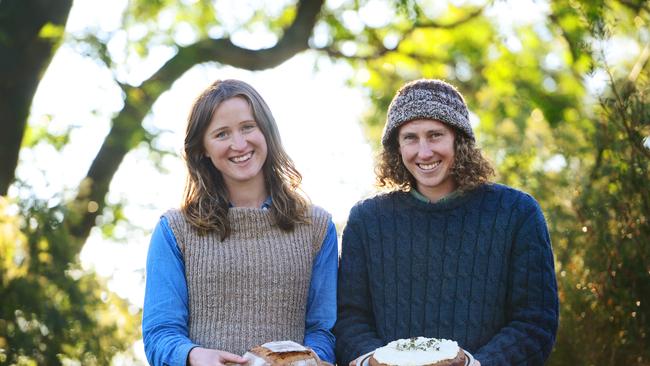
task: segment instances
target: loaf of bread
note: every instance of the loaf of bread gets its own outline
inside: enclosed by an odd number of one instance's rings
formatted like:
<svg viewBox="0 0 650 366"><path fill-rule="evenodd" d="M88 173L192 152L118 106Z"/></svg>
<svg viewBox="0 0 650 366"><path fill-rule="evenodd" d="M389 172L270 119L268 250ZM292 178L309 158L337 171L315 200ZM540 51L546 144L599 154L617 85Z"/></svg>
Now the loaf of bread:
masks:
<svg viewBox="0 0 650 366"><path fill-rule="evenodd" d="M242 357L249 360L248 366L320 366L321 362L317 354L312 350L297 343L290 341L281 341L277 342L270 342L253 348Z"/></svg>

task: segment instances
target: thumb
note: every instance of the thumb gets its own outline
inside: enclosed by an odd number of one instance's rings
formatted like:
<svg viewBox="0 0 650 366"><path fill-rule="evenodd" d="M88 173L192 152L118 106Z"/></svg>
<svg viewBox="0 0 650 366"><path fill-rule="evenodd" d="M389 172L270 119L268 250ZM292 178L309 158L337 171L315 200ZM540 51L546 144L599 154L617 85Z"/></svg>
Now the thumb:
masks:
<svg viewBox="0 0 650 366"><path fill-rule="evenodd" d="M223 351L220 352L221 360L223 362L232 362L240 364L246 363L247 361L246 359L238 355Z"/></svg>

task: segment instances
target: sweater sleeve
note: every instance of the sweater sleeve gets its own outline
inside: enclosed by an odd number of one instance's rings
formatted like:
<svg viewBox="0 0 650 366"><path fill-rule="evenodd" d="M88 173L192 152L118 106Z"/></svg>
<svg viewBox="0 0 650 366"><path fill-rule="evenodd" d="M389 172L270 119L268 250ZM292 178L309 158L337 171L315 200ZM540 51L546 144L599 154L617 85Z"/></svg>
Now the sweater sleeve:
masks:
<svg viewBox="0 0 650 366"><path fill-rule="evenodd" d="M369 283L366 257L358 224L353 210L343 234L341 260L339 269L338 294L338 310L337 321L334 332L337 339L336 350L338 365L345 366L354 359L384 345L384 343L378 335L375 328L375 321L369 289Z"/></svg>
<svg viewBox="0 0 650 366"><path fill-rule="evenodd" d="M509 269L506 315L508 322L489 342L475 352L474 357L480 361L482 366L503 365L520 365L524 366L543 365L552 350L558 325L558 297L553 255L548 231L544 217L537 203L530 197L532 206L515 235Z"/></svg>
<svg viewBox="0 0 650 366"><path fill-rule="evenodd" d="M188 295L185 277L185 268L183 259L173 234L164 216L158 224L153 232L147 256L145 296L143 310L142 328L145 351L148 360L151 365L186 365L186 360L191 349L197 346L188 337Z"/></svg>

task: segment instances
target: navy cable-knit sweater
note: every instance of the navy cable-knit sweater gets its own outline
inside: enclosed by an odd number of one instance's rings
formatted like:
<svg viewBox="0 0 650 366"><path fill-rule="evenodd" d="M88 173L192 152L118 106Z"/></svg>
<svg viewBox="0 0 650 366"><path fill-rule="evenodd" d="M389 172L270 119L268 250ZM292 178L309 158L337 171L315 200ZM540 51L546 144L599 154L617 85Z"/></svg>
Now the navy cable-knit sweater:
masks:
<svg viewBox="0 0 650 366"><path fill-rule="evenodd" d="M352 209L343 235L342 250L338 281L338 320L334 329L338 365L347 366L350 361L395 339L423 336L455 340L485 366L498 365L542 365L548 357L554 344L558 321L558 301L552 249L545 220L537 202L529 195L503 185L486 184L472 191L435 203L426 203L405 192L392 192L360 202Z"/></svg>

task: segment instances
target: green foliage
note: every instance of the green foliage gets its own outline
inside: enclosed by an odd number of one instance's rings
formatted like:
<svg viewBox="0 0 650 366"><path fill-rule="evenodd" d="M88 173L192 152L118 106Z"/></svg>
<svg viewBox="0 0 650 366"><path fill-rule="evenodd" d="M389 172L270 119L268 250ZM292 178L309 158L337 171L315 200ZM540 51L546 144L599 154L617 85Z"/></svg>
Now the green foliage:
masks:
<svg viewBox="0 0 650 366"><path fill-rule="evenodd" d="M364 120L369 138L377 146L388 105L394 93L405 81L423 77L444 78L459 86L480 122L476 127L480 146L496 167L499 181L530 192L540 203L545 213L553 240L561 302L561 321L556 347L549 361L551 365L593 365L650 364L650 312L650 169L649 67L647 46L635 64L623 63L608 65L601 55L602 45L613 38L631 40L640 45L646 44L650 9L642 4L635 7L632 2L550 1L550 13L545 22L518 26L504 33L499 27L498 19L475 17L454 27L435 26L402 32L396 50L368 59L350 61L358 68L366 68L366 78L359 78L361 85L368 89L374 106ZM612 75L602 102L597 104L585 81L593 74L604 70ZM472 8L447 13L429 22L443 25L471 14ZM414 20L425 11L416 7L416 2L401 1L397 9Z"/></svg>
<svg viewBox="0 0 650 366"><path fill-rule="evenodd" d="M650 211L650 149L643 144L650 131L650 86L647 69L634 86L628 79L610 81L610 89L597 109L594 123L596 128L592 135L594 160L585 173L581 175L579 193L575 199L577 226L570 245L566 248L570 258L560 272L563 291L565 322L562 341L558 346L558 354L569 355L573 344L590 344L590 352L582 356L585 364L650 364L649 332L650 328Z"/></svg>
<svg viewBox="0 0 650 366"><path fill-rule="evenodd" d="M650 294L650 219L649 158L648 58L608 66L599 54L603 40L631 40L638 45L647 45L650 8L646 1L580 0L549 0L549 12L544 20L503 30L499 14L489 16L472 2L454 1L442 7L435 1L403 0L388 1L389 16L381 26L360 16L372 0L351 0L324 4L311 47L333 58L347 60L357 71L350 85L365 87L373 103L364 120L368 139L377 147L386 111L395 91L407 80L423 77L447 79L459 87L480 123L476 127L479 144L498 170L498 180L531 193L541 204L550 227L555 252L561 301L561 321L556 347L549 365L587 365L650 364L649 320ZM103 212L95 222L105 236L115 239L116 225L125 223L123 202L111 205L87 197L91 183L109 185L112 174L100 182L85 178L76 190L81 199L58 206L32 198L0 204L0 364L58 364L73 360L83 364L109 364L112 356L128 348L139 334L139 315L124 301L108 291L104 280L81 269L77 254L82 245L66 226L80 223L92 205ZM262 2L254 8L248 6L236 20L228 9L214 7L215 1L129 0L120 29L109 33L89 27L85 34L67 35L80 53L99 61L113 72L126 100L124 110L112 122L117 132L107 138L126 151L144 147L158 165L167 152L156 147L157 131L140 128L153 100L167 89L174 80L152 78L137 88L116 77L130 74L129 65L143 61L162 48L173 51L203 39L229 37L237 32L280 36L297 15L296 1ZM23 149L45 142L60 150L69 142L70 130L53 133L44 122L28 127ZM609 89L597 104L585 81L595 72L604 70L610 73ZM166 71L198 63L195 49ZM43 37L59 37L63 28L47 26L40 31ZM13 42L0 32L1 43ZM485 7L500 3L486 0Z"/></svg>
<svg viewBox="0 0 650 366"><path fill-rule="evenodd" d="M85 365L108 365L115 354L127 351L139 334L139 312L129 307L128 303L107 290L105 281L94 274L83 270L78 263L77 254L71 248L62 220L65 213L61 207L48 207L46 202L35 200L24 200L17 204L0 198L0 305L0 364L26 364L55 365L70 361L77 361Z"/></svg>
<svg viewBox="0 0 650 366"><path fill-rule="evenodd" d="M48 123L52 120L50 115L44 117L44 121L40 123L34 123L30 124L26 127L25 134L23 138L23 147L30 148L35 146L40 143L44 143L53 147L58 151L64 148L70 140L70 134L75 127L73 126L68 126L63 132L57 133L52 133L48 127Z"/></svg>
<svg viewBox="0 0 650 366"><path fill-rule="evenodd" d="M58 25L51 23L46 23L41 29L39 33L39 38L50 39L56 41L58 41L63 38L64 32L64 26Z"/></svg>

